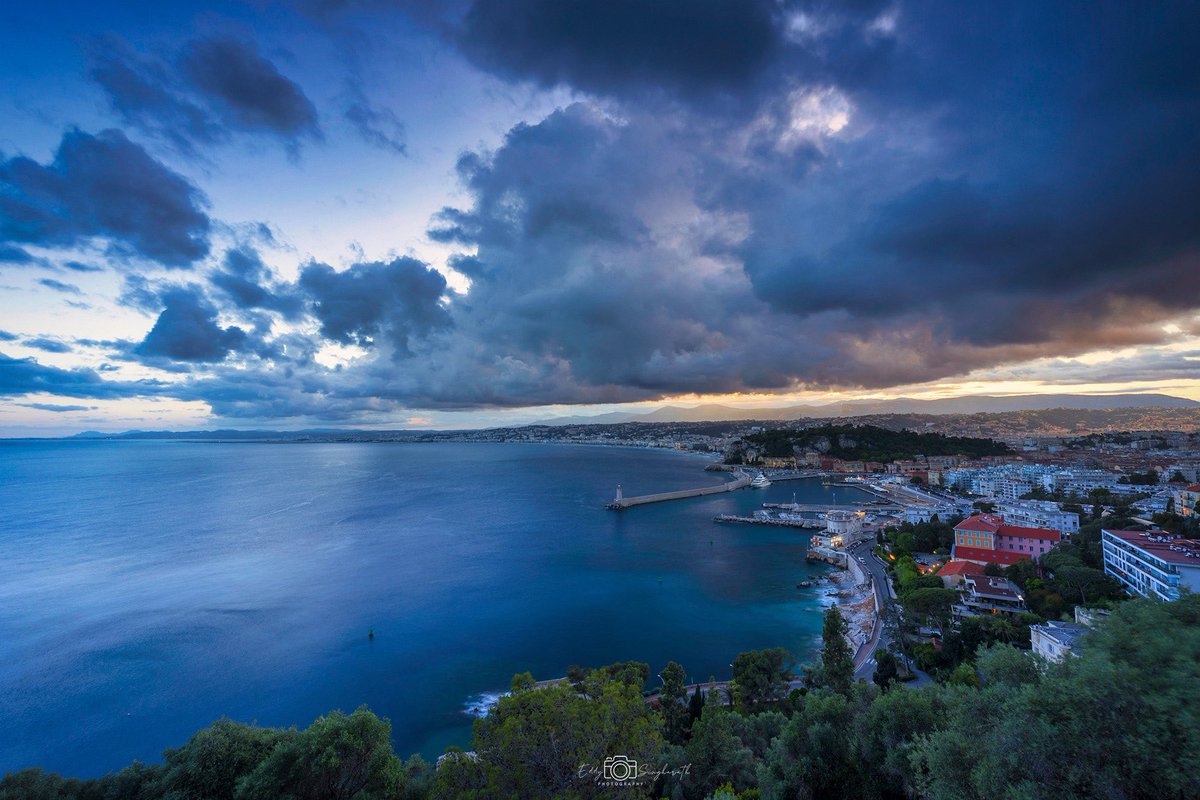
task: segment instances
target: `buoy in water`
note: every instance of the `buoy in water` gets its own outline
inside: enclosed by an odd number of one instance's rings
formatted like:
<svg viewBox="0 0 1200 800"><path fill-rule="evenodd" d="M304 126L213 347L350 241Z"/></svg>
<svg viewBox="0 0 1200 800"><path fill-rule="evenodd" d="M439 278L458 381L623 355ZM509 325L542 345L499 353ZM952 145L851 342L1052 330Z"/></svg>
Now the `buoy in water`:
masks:
<svg viewBox="0 0 1200 800"><path fill-rule="evenodd" d="M375 636L373 625L369 630L368 636L369 640L374 640Z"/></svg>

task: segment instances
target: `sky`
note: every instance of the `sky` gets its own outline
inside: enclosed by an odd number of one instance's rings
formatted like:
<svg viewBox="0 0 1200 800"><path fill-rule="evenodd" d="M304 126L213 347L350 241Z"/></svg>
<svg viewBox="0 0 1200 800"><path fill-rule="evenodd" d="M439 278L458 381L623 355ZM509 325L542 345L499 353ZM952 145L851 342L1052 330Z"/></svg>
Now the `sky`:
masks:
<svg viewBox="0 0 1200 800"><path fill-rule="evenodd" d="M99 2L7 3L0 27L0 436L63 435L85 430L236 428L448 428L519 424L564 415L702 402L765 406L871 397L1147 390L1200 399L1200 10L1196 3L999 3L752 0L323 0L148 4Z"/></svg>

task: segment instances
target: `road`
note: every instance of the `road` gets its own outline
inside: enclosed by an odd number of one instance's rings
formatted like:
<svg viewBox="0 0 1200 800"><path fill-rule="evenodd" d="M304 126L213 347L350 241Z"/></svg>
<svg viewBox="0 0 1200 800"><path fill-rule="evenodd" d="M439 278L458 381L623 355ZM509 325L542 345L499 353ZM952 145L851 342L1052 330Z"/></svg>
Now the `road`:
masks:
<svg viewBox="0 0 1200 800"><path fill-rule="evenodd" d="M880 599L895 599L889 578L886 564L873 553L874 542L866 540L850 548L848 552L868 572L877 591L876 595L877 612L881 612ZM872 638L857 652L855 661L856 669L855 678L871 682L876 664L875 653L879 647L887 648L890 644L890 636L884 632L881 614L877 613ZM932 678L927 674L913 667L916 678L907 685L920 686L932 682Z"/></svg>
<svg viewBox="0 0 1200 800"><path fill-rule="evenodd" d="M885 564L874 555L872 548L874 543L868 539L848 549L849 557L858 561L860 566L868 573L874 587L876 596L876 617L871 639L860 648L855 658L856 678L871 681L875 666L874 653L881 644L886 648L888 641L883 631L880 600L890 597L891 588Z"/></svg>

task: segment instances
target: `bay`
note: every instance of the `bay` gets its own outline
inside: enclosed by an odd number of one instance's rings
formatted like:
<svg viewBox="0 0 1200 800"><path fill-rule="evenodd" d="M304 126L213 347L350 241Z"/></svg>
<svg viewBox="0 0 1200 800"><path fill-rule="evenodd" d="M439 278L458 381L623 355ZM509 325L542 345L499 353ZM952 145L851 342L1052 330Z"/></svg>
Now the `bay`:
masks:
<svg viewBox="0 0 1200 800"><path fill-rule="evenodd" d="M267 725L305 726L323 712L366 705L392 721L396 752L436 757L448 744L468 745L472 709L506 688L514 673L528 671L539 679L562 676L570 664L599 665L632 658L650 663L655 673L673 658L696 680L728 677L733 656L746 649L782 645L803 660L815 655L825 600L821 588L797 589L796 584L828 570L804 561L808 535L800 530L714 524L718 513L748 513L764 502L851 500L856 492L805 481L612 512L604 509L619 482L627 495L718 483L724 476L703 471L704 457L661 450L540 444L236 444L157 441L0 441L0 771L36 766L86 778L121 768L135 758L151 762L221 716Z"/></svg>

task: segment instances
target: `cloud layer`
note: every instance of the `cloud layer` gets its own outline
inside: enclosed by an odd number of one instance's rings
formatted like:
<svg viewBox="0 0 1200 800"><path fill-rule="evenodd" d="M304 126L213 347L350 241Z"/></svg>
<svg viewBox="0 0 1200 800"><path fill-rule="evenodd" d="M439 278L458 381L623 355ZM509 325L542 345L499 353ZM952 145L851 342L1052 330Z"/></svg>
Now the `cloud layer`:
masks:
<svg viewBox="0 0 1200 800"><path fill-rule="evenodd" d="M169 267L194 267L188 283L130 278L124 302L148 313L144 339L111 347L110 355L175 372L169 385L112 382L120 390L202 400L223 416L347 419L404 408L471 408L647 400L676 394L884 388L1033 363L1079 379L1082 352L1166 345L1200 333L1200 182L1200 56L1189 40L1200 10L1183 4L1132 10L1022 4L743 2L480 0L459 13L448 7L409 16L405 35L439 37L490 80L570 94L572 103L510 127L492 147L474 146L458 155L455 169L461 200L432 214L427 236L450 253L444 264L395 254L339 266L297 258L294 281L281 278L244 242L209 256L211 224L200 191L119 132L68 132L49 165L17 157L0 163L0 260L28 265L27 247L68 247L97 236ZM238 134L267 135L291 147L323 137L317 107L296 83L245 39L203 36L158 59L114 45L93 54L92 72L126 125L195 153ZM364 140L395 155L409 152L404 124L357 91L336 101L340 117ZM68 397L99 397L99 374L8 360L8 393L61 381ZM1187 354L1111 362L1111 375L1200 377L1195 358ZM347 18L386 29L397 13L365 1L322 7L322 31ZM61 294L75 285L47 278L42 285Z"/></svg>

